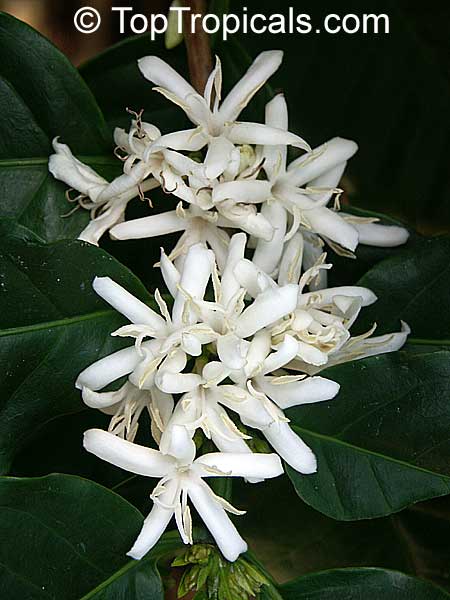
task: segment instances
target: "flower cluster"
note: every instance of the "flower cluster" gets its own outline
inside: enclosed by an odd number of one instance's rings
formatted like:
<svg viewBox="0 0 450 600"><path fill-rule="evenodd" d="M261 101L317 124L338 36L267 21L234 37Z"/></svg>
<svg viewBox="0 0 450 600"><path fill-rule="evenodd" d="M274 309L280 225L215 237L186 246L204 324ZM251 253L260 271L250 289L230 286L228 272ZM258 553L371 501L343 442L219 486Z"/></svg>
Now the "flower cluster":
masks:
<svg viewBox="0 0 450 600"><path fill-rule="evenodd" d="M158 57L145 57L138 62L142 74L156 85L156 90L183 110L194 125L192 129L164 134L136 114L129 132L115 129L116 152L123 161L123 174L110 183L74 157L69 148L55 139L49 166L52 173L80 193L74 200L91 211L91 221L79 237L95 245L107 230L114 239L146 238L180 232L179 240L167 255L162 249L159 267L168 292L155 291L153 309L106 276L93 281L95 291L130 322L111 334L133 339L129 346L92 364L79 375L76 383L87 405L111 415L109 431L90 430L85 433L85 448L102 459L131 472L160 479L151 495L154 505L129 555L139 559L155 544L174 515L183 542L192 544L192 521L188 500L193 504L227 559L233 562L247 547L226 513L242 514L203 481L209 477L241 477L253 484L283 473L281 460L307 476L318 469L313 452L292 429L284 412L289 407L334 399L340 385L317 374L327 366L401 348L410 330L405 323L398 333L373 338L373 330L353 338L349 331L361 309L377 300L369 289L353 286L327 288L325 243L340 254L351 255L359 243L392 246L404 243L409 235L400 227L382 225L340 212L338 186L347 162L357 149L356 143L337 137L315 149L288 129L287 104L281 94L267 104L265 124L236 121L244 108L281 63L282 52L273 51L260 54L237 85L222 100L222 74L219 58L202 95ZM124 220L128 201L158 187L178 199L177 209L129 221ZM151 434L157 449L134 443L144 413L151 422ZM290 145L304 152L288 165L286 151ZM272 452L257 452L263 441ZM216 452L202 453L203 446L216 447ZM114 391L104 390L121 379Z"/></svg>

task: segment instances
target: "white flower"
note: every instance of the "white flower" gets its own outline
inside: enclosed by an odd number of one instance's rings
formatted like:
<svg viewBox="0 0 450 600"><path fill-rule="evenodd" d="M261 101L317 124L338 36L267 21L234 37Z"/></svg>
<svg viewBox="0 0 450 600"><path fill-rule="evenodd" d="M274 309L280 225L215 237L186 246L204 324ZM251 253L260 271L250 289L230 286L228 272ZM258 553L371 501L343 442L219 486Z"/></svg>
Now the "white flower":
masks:
<svg viewBox="0 0 450 600"><path fill-rule="evenodd" d="M270 328L273 344L280 344L287 336L297 341L297 357L287 366L311 375L328 366L376 354L395 351L402 347L410 331L409 327L404 323L400 332L372 338L375 327L363 335L352 337L349 330L356 320L362 307L369 306L377 300L376 295L370 290L361 286L343 286L304 292L305 285L311 287L311 283L324 269L328 269L332 265L324 263L325 254L309 269L300 278L299 253L292 252L292 261L280 266L279 282L283 284L299 282L296 308L288 316L281 319ZM249 294L255 297L268 287L277 287L277 283L254 264L246 259L241 259L235 266L234 273L241 285L245 285Z"/></svg>
<svg viewBox="0 0 450 600"><path fill-rule="evenodd" d="M182 77L173 68L156 56L148 56L139 60L138 65L143 75L159 87L154 88L183 109L189 118L197 127L193 129L166 134L155 142L155 147L167 147L175 150L196 151L208 146L204 167L206 179L214 179L221 175L235 158L236 153L235 144L289 144L309 150L308 144L298 136L278 128L256 123L244 123L235 121L256 93L281 64L283 53L279 51L268 51L259 55L242 78L229 93L225 99L221 102L222 74L220 60L216 58L216 67L211 73L202 96Z"/></svg>
<svg viewBox="0 0 450 600"><path fill-rule="evenodd" d="M151 420L151 430L154 439L158 444L172 414L174 403L172 396L163 392L154 386L149 390L142 390L133 385L130 381L126 381L118 391L98 393L84 386L82 390L82 399L88 407L98 409L107 414L112 416L108 430L112 433L129 441L134 441L139 425L139 420L143 411L147 410Z"/></svg>
<svg viewBox="0 0 450 600"><path fill-rule="evenodd" d="M111 183L99 175L91 168L75 158L67 145L59 143L56 137L53 143L55 153L49 158L49 170L55 178L62 181L81 194L70 201L90 211L92 220L79 236L79 239L97 245L101 236L113 226L123 220L126 207L129 201L140 195L159 186L159 182L152 178L142 181L149 174L134 171L122 178L118 178Z"/></svg>
<svg viewBox="0 0 450 600"><path fill-rule="evenodd" d="M128 555L136 559L142 558L156 543L174 515L183 543L192 543L192 522L188 501L190 500L214 538L223 555L230 561L236 560L239 554L247 550L247 545L241 537L226 513L243 514L225 500L217 496L205 482L203 478L221 476L233 477L268 478L279 476L283 471L279 458L274 454L233 454L218 453L206 454L194 460L194 454L182 461L156 450L131 443L106 432L93 429L85 433L84 448L102 459L121 468L136 474L160 479L153 491L151 497L154 503L153 509L145 520L142 530ZM173 435L181 447L185 444L186 431L181 427L174 430Z"/></svg>
<svg viewBox="0 0 450 600"><path fill-rule="evenodd" d="M213 201L218 202L230 199L253 206L261 204L261 214L272 226L273 233L268 239L253 233L258 239L253 261L270 275L276 272L287 242L298 232L306 232L305 245L312 245L309 251L316 258L314 243L308 234L316 234L329 243L335 250L340 251L340 246L349 252L355 250L359 242L387 246L403 244L409 238L406 229L394 226L382 226L372 223L377 219L361 219L326 207L332 196L341 192L337 186L345 169L348 160L357 150L357 145L352 141L340 138L333 138L328 142L305 154L287 166L286 145L265 145L260 151L267 180L240 181L225 182L214 186ZM281 93L266 105L266 125L287 131L288 127L287 104ZM311 262L304 267L311 267Z"/></svg>
<svg viewBox="0 0 450 600"><path fill-rule="evenodd" d="M76 384L80 389L84 387L96 391L125 375L129 376L130 381L138 388L151 390L154 385L155 374L160 371L175 373L184 369L187 361L187 355L198 356L202 354L202 345L212 342L217 336L213 329L206 324L197 322L197 316L192 307L192 303L202 299L208 283L213 265L214 254L203 246L198 245L191 248L186 258L182 274L176 285L177 289L171 315L165 302L157 290L155 294L162 316L136 298L108 277L96 278L93 284L95 291L112 306L130 320L131 324L120 328L111 335L130 336L136 339L135 345L116 352L101 359L83 371L79 376ZM146 337L153 338L148 341L143 341Z"/></svg>

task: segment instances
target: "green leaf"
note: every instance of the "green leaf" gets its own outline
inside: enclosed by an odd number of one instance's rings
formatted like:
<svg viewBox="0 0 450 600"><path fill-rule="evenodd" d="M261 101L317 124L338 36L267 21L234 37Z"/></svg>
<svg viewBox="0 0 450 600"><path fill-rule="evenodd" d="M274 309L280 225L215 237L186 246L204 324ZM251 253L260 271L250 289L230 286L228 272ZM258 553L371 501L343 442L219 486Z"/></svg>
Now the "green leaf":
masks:
<svg viewBox="0 0 450 600"><path fill-rule="evenodd" d="M95 169L107 166L112 161L104 155L111 152L110 134L94 98L77 71L60 51L41 35L24 23L5 13L0 13L0 46L5 60L1 61L0 68L0 183L1 196L0 217L14 218L48 241L76 237L88 220L88 212L80 211L69 220L60 217L71 209L65 198L66 186L54 180L47 169L48 157L52 151L51 142L57 135L79 155L90 155L84 159Z"/></svg>
<svg viewBox="0 0 450 600"><path fill-rule="evenodd" d="M140 282L124 267L103 251L88 244L76 241L45 244L29 237L23 228L8 235L0 230L0 353L3 375L0 384L0 472L6 472L12 458L33 432L57 416L80 411L83 407L79 392L74 389L74 382L78 373L89 364L123 345L109 334L123 323L123 318L99 298L93 291L91 285L95 276L109 276L124 286L132 293L147 302L151 299Z"/></svg>
<svg viewBox="0 0 450 600"><path fill-rule="evenodd" d="M450 237L424 239L418 242L410 249L400 250L392 257L380 263L366 273L358 284L368 287L378 295L378 301L362 311L358 327L367 328L373 321L380 323L382 332L392 331L397 328L400 319L406 321L412 329L411 338L422 340L429 344L442 342L450 343L450 312L442 309L450 305L450 286L448 285L450 269Z"/></svg>
<svg viewBox="0 0 450 600"><path fill-rule="evenodd" d="M401 573L384 569L366 568L362 569L338 569L307 575L285 585L281 589L284 600L358 600L365 598L392 600L444 600L450 597L445 591L429 583Z"/></svg>
<svg viewBox="0 0 450 600"><path fill-rule="evenodd" d="M450 493L450 445L448 434L450 423L450 407L448 401L450 386L450 352L443 351L422 354L402 352L382 355L336 366L326 370L321 374L341 384L341 391L334 401L292 409L287 413L295 430L314 451L318 460L318 472L313 475L303 476L288 467L288 473L300 497L316 509L336 519L347 520L370 518L390 514L418 501Z"/></svg>
<svg viewBox="0 0 450 600"><path fill-rule="evenodd" d="M128 130L131 117L127 112L127 107L137 112L144 108L143 118L157 126L164 133L188 127L189 124L182 110L154 91L152 83L144 78L138 67L138 59L148 55L156 55L169 63L174 68L182 74L187 74L187 65L184 45L169 51L164 46L163 36L160 36L153 42L147 34L126 39L111 47L89 61L80 68L80 73L90 88L102 110L110 127L122 126Z"/></svg>
<svg viewBox="0 0 450 600"><path fill-rule="evenodd" d="M0 478L0 529L2 541L0 552L0 596L12 600L73 600L111 600L119 598L126 600L163 600L162 583L155 562L165 554L173 555L180 544L178 536L167 535L144 560L138 561L130 560L126 555L142 526L142 515L122 498L93 482L76 477L58 474L36 479Z"/></svg>

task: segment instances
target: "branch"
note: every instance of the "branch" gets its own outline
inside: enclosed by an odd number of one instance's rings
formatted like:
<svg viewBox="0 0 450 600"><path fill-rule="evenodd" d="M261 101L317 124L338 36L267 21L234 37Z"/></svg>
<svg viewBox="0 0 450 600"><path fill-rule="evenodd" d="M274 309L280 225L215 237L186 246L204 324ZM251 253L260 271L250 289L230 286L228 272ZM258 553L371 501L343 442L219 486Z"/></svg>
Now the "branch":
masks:
<svg viewBox="0 0 450 600"><path fill-rule="evenodd" d="M191 31L191 14L197 14L206 15L206 0L185 0L184 5L190 7L190 12L186 11L183 15L183 29L185 42L187 50L188 63L191 82L194 88L202 95L208 78L212 68L212 56L209 35L203 30L200 19L195 20L195 30L193 34Z"/></svg>

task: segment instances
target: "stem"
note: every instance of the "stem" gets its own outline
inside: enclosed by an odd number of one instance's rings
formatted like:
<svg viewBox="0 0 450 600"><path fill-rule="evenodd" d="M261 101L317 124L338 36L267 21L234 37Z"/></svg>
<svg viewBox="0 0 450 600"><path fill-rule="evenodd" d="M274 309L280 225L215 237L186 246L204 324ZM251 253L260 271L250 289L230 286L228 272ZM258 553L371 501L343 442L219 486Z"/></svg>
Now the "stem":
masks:
<svg viewBox="0 0 450 600"><path fill-rule="evenodd" d="M206 0L185 0L183 4L192 10L183 12L183 29L185 42L187 50L188 63L191 82L194 88L201 94L203 94L208 77L212 69L212 56L209 36L204 30L201 25L201 19L195 19L194 32L191 31L191 15L196 14L206 15Z"/></svg>

